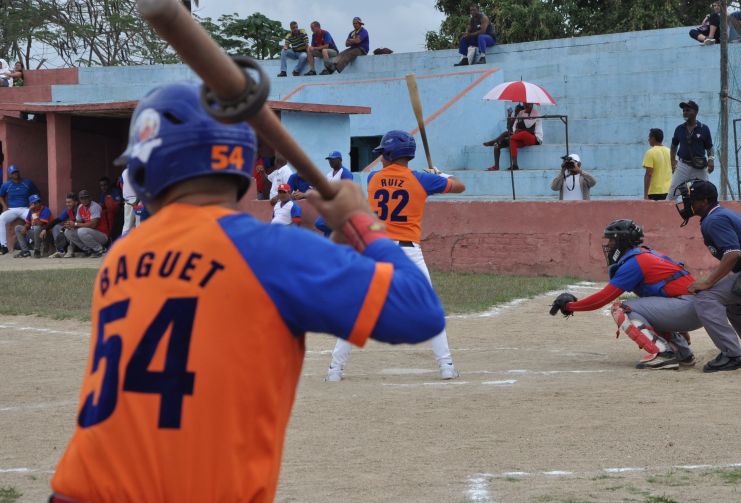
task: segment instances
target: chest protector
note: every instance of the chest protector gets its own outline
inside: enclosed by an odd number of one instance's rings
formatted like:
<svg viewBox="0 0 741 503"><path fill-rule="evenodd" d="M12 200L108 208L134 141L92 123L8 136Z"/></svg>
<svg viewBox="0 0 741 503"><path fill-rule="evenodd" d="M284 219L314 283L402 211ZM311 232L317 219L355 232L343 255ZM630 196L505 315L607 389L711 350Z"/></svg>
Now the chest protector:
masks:
<svg viewBox="0 0 741 503"><path fill-rule="evenodd" d="M657 282L649 284L647 283L642 283L633 290L635 294L641 297L648 297L652 296L669 297L665 290L665 286L669 283L690 273L684 267L683 263L674 261L669 257L660 254L650 248L645 246L636 247L627 252L618 262L609 267L608 271L610 280L614 277L618 270L622 266L630 259L644 253L648 253L662 260L678 266L680 270L665 278Z"/></svg>

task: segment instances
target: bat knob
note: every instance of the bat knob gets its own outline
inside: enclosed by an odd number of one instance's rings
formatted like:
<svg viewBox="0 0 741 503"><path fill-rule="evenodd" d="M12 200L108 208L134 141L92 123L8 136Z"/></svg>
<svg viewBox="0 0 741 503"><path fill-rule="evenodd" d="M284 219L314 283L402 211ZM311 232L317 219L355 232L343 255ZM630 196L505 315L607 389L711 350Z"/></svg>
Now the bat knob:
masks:
<svg viewBox="0 0 741 503"><path fill-rule="evenodd" d="M228 100L219 97L204 83L201 89L201 102L208 113L220 122L229 124L242 122L257 114L267 100L270 87L268 78L263 69L251 58L243 56L231 56L234 61L244 73L246 78L246 85L242 94L236 98ZM254 71L259 78L258 82L254 80L248 70Z"/></svg>

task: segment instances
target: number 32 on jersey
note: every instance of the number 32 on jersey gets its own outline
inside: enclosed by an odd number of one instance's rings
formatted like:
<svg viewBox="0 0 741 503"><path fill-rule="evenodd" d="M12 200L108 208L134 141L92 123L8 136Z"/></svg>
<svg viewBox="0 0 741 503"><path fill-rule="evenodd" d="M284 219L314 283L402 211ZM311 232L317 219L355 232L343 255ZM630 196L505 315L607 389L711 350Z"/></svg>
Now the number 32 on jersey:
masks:
<svg viewBox="0 0 741 503"><path fill-rule="evenodd" d="M377 189L373 197L377 204L377 214L379 219L384 221L389 220L393 222L407 222L407 216L402 214L402 212L409 202L409 193L403 189L397 189L390 192L387 188Z"/></svg>

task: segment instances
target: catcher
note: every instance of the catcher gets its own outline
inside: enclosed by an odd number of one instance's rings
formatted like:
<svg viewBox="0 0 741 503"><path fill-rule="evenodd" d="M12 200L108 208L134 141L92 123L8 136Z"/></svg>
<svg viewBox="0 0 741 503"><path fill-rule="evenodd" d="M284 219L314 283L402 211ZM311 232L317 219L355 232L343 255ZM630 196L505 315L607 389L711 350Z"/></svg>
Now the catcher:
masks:
<svg viewBox="0 0 741 503"><path fill-rule="evenodd" d="M618 336L621 330L649 354L640 360L636 367L640 369L676 369L680 366L691 366L695 364L695 358L689 346L689 336L685 333L702 327L695 311L694 298L687 289L695 280L682 264L645 246L640 246L644 236L641 227L631 220L621 219L612 222L604 230L603 251L607 259L610 281L602 290L579 301L575 296L569 293L561 293L551 306L550 314L554 315L559 311L567 317L577 311L590 311L598 309L615 300L626 291L635 293L640 298L614 302L611 309L612 315L618 326Z"/></svg>

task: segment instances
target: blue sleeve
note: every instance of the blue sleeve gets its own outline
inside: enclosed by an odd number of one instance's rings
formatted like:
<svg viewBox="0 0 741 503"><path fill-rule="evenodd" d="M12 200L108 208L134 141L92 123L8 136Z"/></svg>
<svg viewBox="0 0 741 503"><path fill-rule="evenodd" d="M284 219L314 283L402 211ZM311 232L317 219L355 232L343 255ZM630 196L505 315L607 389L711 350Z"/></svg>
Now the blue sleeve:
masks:
<svg viewBox="0 0 741 503"><path fill-rule="evenodd" d="M635 257L632 257L621 266L609 283L617 288L631 292L636 290L644 281L644 276L638 262Z"/></svg>
<svg viewBox="0 0 741 503"><path fill-rule="evenodd" d="M294 173L294 174L290 175L288 179L287 183L290 187L292 192L293 191L298 190L298 184L297 179L298 175Z"/></svg>
<svg viewBox="0 0 741 503"><path fill-rule="evenodd" d="M323 233L325 237L329 237L332 233L332 229L327 225L325 220L321 215L317 217L314 223L315 227Z"/></svg>
<svg viewBox="0 0 741 503"><path fill-rule="evenodd" d="M331 47L336 44L335 43L330 33L329 32L325 32L324 41L324 43Z"/></svg>
<svg viewBox="0 0 741 503"><path fill-rule="evenodd" d="M372 178L379 172L377 171L373 171L369 173L367 179L367 184L369 184L370 183Z"/></svg>
<svg viewBox="0 0 741 503"><path fill-rule="evenodd" d="M344 168L343 167L340 179L342 180L344 179L353 180L354 178L352 174L348 169Z"/></svg>
<svg viewBox="0 0 741 503"><path fill-rule="evenodd" d="M51 213L50 208L46 207L41 210L39 217L48 222L52 221L51 220Z"/></svg>
<svg viewBox="0 0 741 503"><path fill-rule="evenodd" d="M294 218L300 218L302 214L302 209L300 205L298 203L294 202L291 208L291 217Z"/></svg>
<svg viewBox="0 0 741 503"><path fill-rule="evenodd" d="M430 173L415 171L411 171L423 187L427 193L429 195L441 193L445 193L449 185L449 180L444 177Z"/></svg>
<svg viewBox="0 0 741 503"><path fill-rule="evenodd" d="M442 307L428 280L421 272L392 241L383 239L372 243L363 256L348 246L339 246L310 231L290 226L273 226L259 222L249 215L235 214L220 219L219 223L265 289L291 331L296 334L309 331L333 334L344 339L349 339L356 324L365 321L360 315L378 269L377 262L384 261L394 266L390 284L379 314L370 336L381 341L393 343L416 343L432 338L444 328L445 321ZM278 275L274 264L281 264L279 271L287 271Z"/></svg>
<svg viewBox="0 0 741 503"><path fill-rule="evenodd" d="M722 215L713 218L704 229L710 239L709 239L720 254L724 254L729 251L741 250L738 234L730 219Z"/></svg>
<svg viewBox="0 0 741 503"><path fill-rule="evenodd" d="M362 46L364 42L368 42L369 39L369 35L368 31L364 28L362 28L358 35L358 36L360 40L360 43Z"/></svg>
<svg viewBox="0 0 741 503"><path fill-rule="evenodd" d="M0 197L3 197L7 195L10 181L5 183L3 183L1 187L0 185Z"/></svg>

